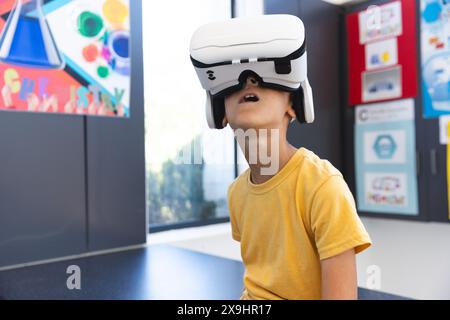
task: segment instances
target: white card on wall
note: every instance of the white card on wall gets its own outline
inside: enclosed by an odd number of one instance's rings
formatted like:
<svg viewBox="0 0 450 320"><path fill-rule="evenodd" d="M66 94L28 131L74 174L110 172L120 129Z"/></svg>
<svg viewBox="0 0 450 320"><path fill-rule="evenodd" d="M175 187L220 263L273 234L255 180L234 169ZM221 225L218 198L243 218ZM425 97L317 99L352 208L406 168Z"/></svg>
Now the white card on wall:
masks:
<svg viewBox="0 0 450 320"><path fill-rule="evenodd" d="M366 70L372 70L385 67L393 66L398 63L398 55L397 38L393 38L385 40L371 43L370 43L365 46Z"/></svg>
<svg viewBox="0 0 450 320"><path fill-rule="evenodd" d="M396 66L392 68L372 71L367 71L362 74L362 98L363 102L367 102L386 99L391 99L400 97L402 95L401 78L401 66Z"/></svg>
<svg viewBox="0 0 450 320"><path fill-rule="evenodd" d="M367 172L364 177L365 189L365 193L364 195L366 203L373 206L391 206L399 208L407 207L409 198L408 196L407 179L406 174L395 172Z"/></svg>
<svg viewBox="0 0 450 320"><path fill-rule="evenodd" d="M439 138L440 144L444 144L444 145L448 144L447 128L450 121L450 115L439 116L439 133L440 137Z"/></svg>
<svg viewBox="0 0 450 320"><path fill-rule="evenodd" d="M402 20L401 1L395 1L387 4L375 6L370 6L359 14L358 18L359 22L359 26L360 44L363 44L385 38L396 36L402 34Z"/></svg>
<svg viewBox="0 0 450 320"><path fill-rule="evenodd" d="M406 160L406 145L405 130L378 130L376 131L369 131L364 133L364 163L377 163L381 164L383 163L396 164L394 163L403 164Z"/></svg>

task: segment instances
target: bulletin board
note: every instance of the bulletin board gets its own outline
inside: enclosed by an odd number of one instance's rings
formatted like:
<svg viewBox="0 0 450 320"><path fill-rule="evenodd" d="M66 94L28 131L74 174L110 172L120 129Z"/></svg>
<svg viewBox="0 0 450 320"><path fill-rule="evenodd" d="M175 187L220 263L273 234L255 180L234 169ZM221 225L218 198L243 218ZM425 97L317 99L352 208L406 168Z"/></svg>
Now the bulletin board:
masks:
<svg viewBox="0 0 450 320"><path fill-rule="evenodd" d="M417 60L416 37L416 22L415 1L409 0L397 0L375 6L367 7L362 10L350 13L346 17L347 56L348 74L348 105L352 106L360 104L412 97L417 96Z"/></svg>
<svg viewBox="0 0 450 320"><path fill-rule="evenodd" d="M127 118L130 114L130 41L129 0L47 0L43 1L31 0L1 0L0 8L0 110L31 112L101 116Z"/></svg>
<svg viewBox="0 0 450 320"><path fill-rule="evenodd" d="M446 114L444 101L450 94L450 67L446 58L449 47L449 25L450 9L448 0L370 0L345 8L343 31L345 45L343 49L343 67L345 83L342 88L346 94L344 113L344 176L355 197L359 215L392 219L427 221L450 223L450 136L450 115ZM397 56L391 54L393 43L388 41L378 45L384 49L380 54L365 54L377 52L377 48L367 48L367 44L378 43L389 38L380 38L380 33L366 31L362 36L359 32L359 16L372 6L385 7L394 3L400 3L402 22L401 30L394 24L387 24L389 31L397 30ZM363 101L362 86L362 73L373 70L373 63L384 64L390 65L377 66L376 71L400 67L402 71L402 95L396 98ZM385 50L391 60L382 58ZM361 41L373 39L362 47ZM375 55L374 60L364 60ZM432 67L426 64L434 60ZM369 28L373 22L369 18Z"/></svg>

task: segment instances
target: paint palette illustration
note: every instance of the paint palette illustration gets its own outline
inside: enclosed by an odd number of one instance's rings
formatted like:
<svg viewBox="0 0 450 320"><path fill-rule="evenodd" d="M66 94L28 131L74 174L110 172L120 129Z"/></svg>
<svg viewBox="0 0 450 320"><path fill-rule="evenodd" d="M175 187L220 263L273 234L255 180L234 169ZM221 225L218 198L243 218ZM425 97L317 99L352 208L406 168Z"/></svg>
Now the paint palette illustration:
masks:
<svg viewBox="0 0 450 320"><path fill-rule="evenodd" d="M110 94L114 103L119 98L123 101L129 101L130 50L129 15L128 3L123 0L78 0L76 1L55 1L66 4L57 7L51 3L44 6L48 23L52 29L57 43L64 42L65 44L61 49L67 64L70 68L89 83L97 86ZM70 43L66 40L70 37Z"/></svg>

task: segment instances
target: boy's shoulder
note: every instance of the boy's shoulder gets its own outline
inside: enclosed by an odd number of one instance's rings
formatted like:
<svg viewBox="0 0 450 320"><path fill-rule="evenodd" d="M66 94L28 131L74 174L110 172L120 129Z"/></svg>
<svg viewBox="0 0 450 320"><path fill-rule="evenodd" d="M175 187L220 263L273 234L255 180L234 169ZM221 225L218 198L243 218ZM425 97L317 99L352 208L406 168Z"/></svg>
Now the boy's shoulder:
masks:
<svg viewBox="0 0 450 320"><path fill-rule="evenodd" d="M310 150L303 149L304 159L299 167L296 186L296 193L303 212L307 212L312 204L314 199L332 199L334 196L347 194L348 188L341 172L327 160L320 157Z"/></svg>
<svg viewBox="0 0 450 320"><path fill-rule="evenodd" d="M303 155L303 160L299 168L299 172L303 175L308 175L314 177L318 183L319 182L324 179L328 179L331 176L342 176L341 172L336 168L327 160L321 158L312 151L305 148L300 148L299 151Z"/></svg>
<svg viewBox="0 0 450 320"><path fill-rule="evenodd" d="M302 152L303 160L300 164L297 171L297 192L303 194L305 200L316 193L325 182L330 181L335 181L330 179L332 177L338 177L343 179L343 174L327 160L321 158L312 151L302 147L299 152Z"/></svg>
<svg viewBox="0 0 450 320"><path fill-rule="evenodd" d="M235 178L233 182L229 185L228 190L228 196L230 196L233 192L234 190L244 186L246 185L248 177L249 172L250 174L250 169L248 168L243 172L239 175L239 176Z"/></svg>
<svg viewBox="0 0 450 320"><path fill-rule="evenodd" d="M299 164L292 174L297 175L297 181L305 187L309 189L314 189L332 176L337 176L342 177L341 172L336 168L326 159L322 159L312 151L305 148L299 148L297 152L295 161ZM235 190L245 191L248 184L250 169L247 169L242 173L232 182L228 188L228 196L230 196Z"/></svg>

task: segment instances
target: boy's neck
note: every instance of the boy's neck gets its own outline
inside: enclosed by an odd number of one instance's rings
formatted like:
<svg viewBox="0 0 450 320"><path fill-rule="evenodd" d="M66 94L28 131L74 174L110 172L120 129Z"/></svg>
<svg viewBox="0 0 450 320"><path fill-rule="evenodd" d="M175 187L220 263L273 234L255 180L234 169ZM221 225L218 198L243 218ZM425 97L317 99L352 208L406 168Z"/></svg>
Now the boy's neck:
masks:
<svg viewBox="0 0 450 320"><path fill-rule="evenodd" d="M286 130L278 129L268 129L264 130L257 130L257 134L249 137L244 141L238 139L239 144L249 165L251 173L251 182L255 184L260 184L267 181L283 168L295 153L297 149L288 143L286 137ZM257 146L257 150L255 150L255 146Z"/></svg>

